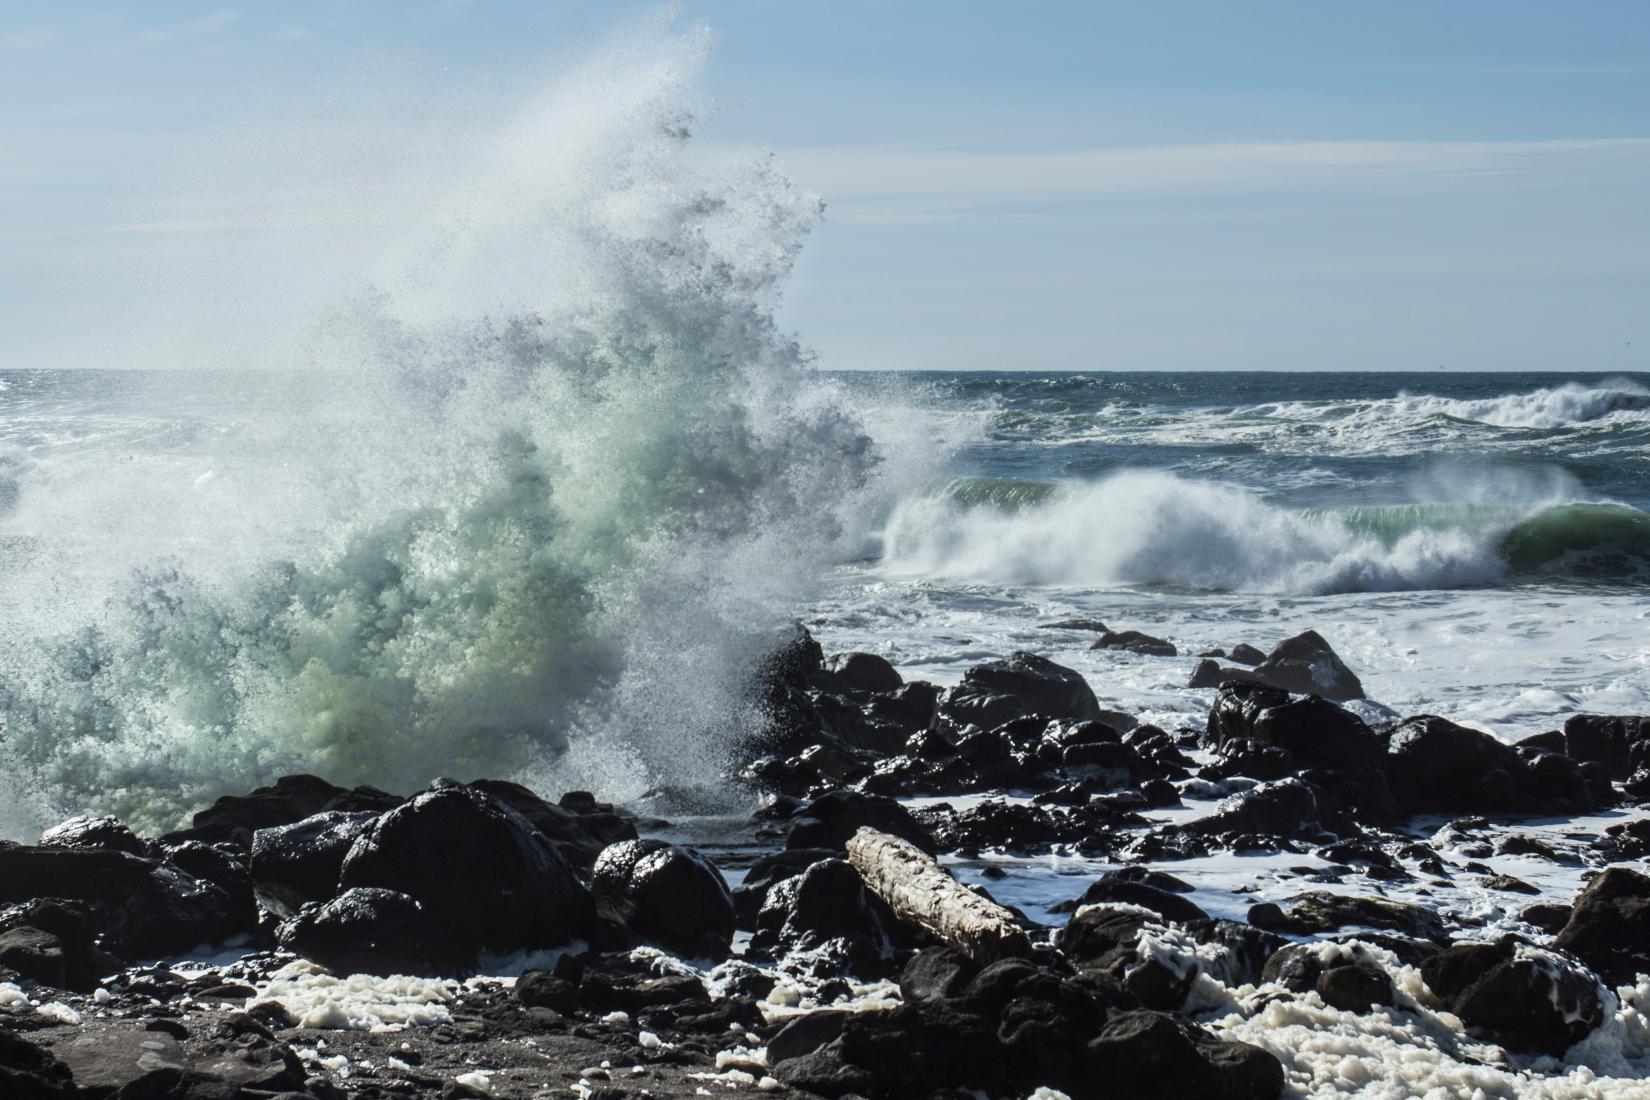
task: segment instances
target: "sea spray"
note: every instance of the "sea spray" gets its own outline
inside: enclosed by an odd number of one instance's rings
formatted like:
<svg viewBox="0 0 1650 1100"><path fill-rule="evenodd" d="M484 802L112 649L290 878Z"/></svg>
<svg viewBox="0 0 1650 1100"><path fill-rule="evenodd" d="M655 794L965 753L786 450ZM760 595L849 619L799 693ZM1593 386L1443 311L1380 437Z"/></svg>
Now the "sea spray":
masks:
<svg viewBox="0 0 1650 1100"><path fill-rule="evenodd" d="M153 447L121 435L22 476L5 533L26 547L1 568L0 709L7 765L65 809L104 809L155 828L214 795L298 770L402 791L438 775L518 774L628 797L655 783L707 784L719 777L734 744L763 721L746 703L747 676L823 565L856 542L884 487L902 478L834 390L810 380L807 354L773 323L781 285L821 206L763 161L709 168L689 155L693 121L682 105L705 48L702 36L661 33L596 61L506 126L388 261L378 289L335 308L310 343L309 373L232 385L228 423Z"/></svg>

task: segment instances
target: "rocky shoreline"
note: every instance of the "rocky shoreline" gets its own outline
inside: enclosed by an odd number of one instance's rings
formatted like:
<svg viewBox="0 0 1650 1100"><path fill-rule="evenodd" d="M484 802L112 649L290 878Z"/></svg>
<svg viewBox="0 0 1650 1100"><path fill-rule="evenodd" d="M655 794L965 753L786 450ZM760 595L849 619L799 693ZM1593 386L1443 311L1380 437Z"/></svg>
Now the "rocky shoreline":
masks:
<svg viewBox="0 0 1650 1100"><path fill-rule="evenodd" d="M1517 825L1628 810L1650 797L1650 717L1586 716L1512 745L1437 717L1385 714L1319 634L1200 656L1191 683L1215 693L1203 728L1166 730L1102 709L1080 674L1029 652L978 665L950 689L910 682L873 654L826 655L801 629L763 668L757 688L774 722L737 771L764 806L699 849L663 838L716 801L706 791L658 790L644 816L575 791L552 802L513 782L443 780L407 797L296 775L201 810L187 829L145 840L114 819L72 818L29 845L0 845L0 1096L21 1100L307 1098L771 1095L1264 1098L1356 1087L1385 1042L1416 1054L1415 1086L1574 1095L1650 1068L1650 878L1640 872L1650 821L1625 811L1608 829L1555 844ZM854 837L886 836L953 864L989 853L1080 858L1108 868L1040 917L1010 908L1020 949L988 951L910 919L850 859ZM1240 920L1207 912L1175 863L1262 853L1300 860L1290 897L1247 905ZM1510 853L1572 868L1577 894L1560 901L1488 862ZM1430 890L1464 883L1508 902L1493 921L1424 903ZM1088 621L1050 625L1095 634L1094 646L1178 657L1162 640ZM1313 1034L1347 1039L1341 1051L1307 1041Z"/></svg>

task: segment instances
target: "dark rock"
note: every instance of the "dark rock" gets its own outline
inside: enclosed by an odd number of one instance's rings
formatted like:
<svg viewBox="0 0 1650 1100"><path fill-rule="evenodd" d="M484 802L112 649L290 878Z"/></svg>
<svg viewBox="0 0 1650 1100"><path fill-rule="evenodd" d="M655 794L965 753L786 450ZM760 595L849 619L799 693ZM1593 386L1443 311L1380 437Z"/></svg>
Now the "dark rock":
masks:
<svg viewBox="0 0 1650 1100"><path fill-rule="evenodd" d="M907 962L900 975L899 982L902 997L908 1002L927 1000L949 1000L962 995L979 971L979 966L966 956L948 947L935 945L918 952Z"/></svg>
<svg viewBox="0 0 1650 1100"><path fill-rule="evenodd" d="M603 849L608 845L636 839L638 835L634 823L615 813L611 805L599 803L587 792L570 792L563 799L564 805L551 804L520 784L499 780L481 779L468 784L473 789L481 791L519 813L537 828L570 865L587 874Z"/></svg>
<svg viewBox="0 0 1650 1100"><path fill-rule="evenodd" d="M92 818L77 815L45 831L40 838L40 846L71 848L85 850L118 851L139 856L146 855L146 845L125 824L113 817Z"/></svg>
<svg viewBox="0 0 1650 1100"><path fill-rule="evenodd" d="M161 839L174 841L197 840L208 843L232 842L242 847L250 846L253 833L259 829L294 823L320 812L336 799L351 792L314 776L301 774L282 777L270 786L258 788L248 794L222 796L210 807L195 814L191 828Z"/></svg>
<svg viewBox="0 0 1650 1100"><path fill-rule="evenodd" d="M179 954L199 946L216 944L241 929L244 914L224 890L209 882L197 878L166 862L155 866L144 885L122 900L111 921L111 929L123 954L137 959Z"/></svg>
<svg viewBox="0 0 1650 1100"><path fill-rule="evenodd" d="M339 887L373 886L412 896L465 949L486 947L501 950L554 946L588 933L594 914L590 895L542 833L518 813L480 791L444 779L379 818L354 843L341 868Z"/></svg>
<svg viewBox="0 0 1650 1100"><path fill-rule="evenodd" d="M230 845L219 847L196 841L185 841L164 846L165 860L193 877L217 886L228 896L243 925L250 927L256 921L256 901L250 873L244 856Z"/></svg>
<svg viewBox="0 0 1650 1100"><path fill-rule="evenodd" d="M1471 1028L1512 1049L1558 1056L1593 1030L1603 1020L1602 990L1593 976L1557 954L1534 949L1508 938L1494 944L1454 944L1424 963L1421 971L1429 989Z"/></svg>
<svg viewBox="0 0 1650 1100"><path fill-rule="evenodd" d="M1108 632L1104 634L1091 645L1090 649L1124 650L1145 655L1171 657L1178 656L1178 650L1174 645L1166 640L1136 631L1131 630L1119 632Z"/></svg>
<svg viewBox="0 0 1650 1100"><path fill-rule="evenodd" d="M1228 656L1235 663L1251 666L1257 665L1266 659L1266 655L1256 647L1242 642L1233 647Z"/></svg>
<svg viewBox="0 0 1650 1100"><path fill-rule="evenodd" d="M1216 748L1246 738L1281 748L1307 762L1331 767L1375 763L1383 756L1383 745L1375 733L1359 717L1323 698L1311 695L1293 699L1282 691L1253 683L1237 682L1222 686L1210 711L1204 743Z"/></svg>
<svg viewBox="0 0 1650 1100"><path fill-rule="evenodd" d="M529 1007L546 1008L566 1017L576 1011L579 1001L579 988L576 982L543 970L531 970L521 975L517 980L514 992L518 1001Z"/></svg>
<svg viewBox="0 0 1650 1100"><path fill-rule="evenodd" d="M841 849L860 827L865 826L899 837L932 854L938 850L928 830L900 804L892 798L846 791L832 791L803 806L793 818L786 842L786 848L818 848Z"/></svg>
<svg viewBox="0 0 1650 1100"><path fill-rule="evenodd" d="M774 1063L772 1072L776 1079L789 1087L827 1098L881 1095L878 1080L867 1071L846 1062L838 1049L829 1047L812 1053Z"/></svg>
<svg viewBox="0 0 1650 1100"><path fill-rule="evenodd" d="M813 848L789 848L760 857L749 868L743 881L732 891L738 927L745 930L754 930L759 912L772 886L805 870L816 863L826 859L841 858L841 849Z"/></svg>
<svg viewBox="0 0 1650 1100"><path fill-rule="evenodd" d="M1574 762L1553 754L1524 749L1524 754L1484 733L1432 716L1408 718L1390 733L1386 767L1392 791L1406 812L1584 812L1593 808L1587 785Z"/></svg>
<svg viewBox="0 0 1650 1100"><path fill-rule="evenodd" d="M1147 878L1111 872L1089 886L1078 901L1082 905L1116 903L1136 905L1152 910L1168 920L1183 923L1208 919L1208 914L1188 899Z"/></svg>
<svg viewBox="0 0 1650 1100"><path fill-rule="evenodd" d="M1539 895L1541 890L1531 884L1510 875L1502 874L1483 879L1481 884L1487 889L1503 892L1519 893L1529 895Z"/></svg>
<svg viewBox="0 0 1650 1100"><path fill-rule="evenodd" d="M596 861L590 886L598 916L623 926L639 938L688 957L726 959L736 927L734 901L721 873L709 860L693 850L650 839L625 841L606 848Z"/></svg>
<svg viewBox="0 0 1650 1100"><path fill-rule="evenodd" d="M1018 652L1005 659L969 668L961 683L946 693L940 704L941 713L960 726L973 725L989 730L1013 719L1033 715L1058 719L1081 720L1099 717L1099 706L1091 689L1078 673L1032 653Z"/></svg>
<svg viewBox="0 0 1650 1100"><path fill-rule="evenodd" d="M868 1071L884 1095L899 1097L925 1095L939 1088L968 1088L996 1092L1004 1075L1001 1049L988 1022L979 1016L960 1011L945 1002L918 1002L889 1011L853 1013L844 1021L841 1034L830 1046L840 1051L843 1061Z"/></svg>
<svg viewBox="0 0 1650 1100"><path fill-rule="evenodd" d="M1631 982L1637 973L1650 973L1650 877L1626 867L1609 867L1594 878L1576 898L1568 921L1555 937L1552 946L1575 956L1612 984Z"/></svg>
<svg viewBox="0 0 1650 1100"><path fill-rule="evenodd" d="M848 939L858 941L858 946L877 957L885 954L889 930L857 872L845 860L833 859L813 864L800 874L787 879L771 888L758 918L758 938L752 945L776 945L786 950L818 946L828 940Z"/></svg>
<svg viewBox="0 0 1650 1100"><path fill-rule="evenodd" d="M1248 914L1250 923L1268 930L1306 934L1335 931L1347 927L1363 927L1393 930L1409 936L1434 942L1445 942L1449 938L1442 918L1430 908L1372 896L1338 895L1319 891L1295 896L1287 911L1277 910L1283 917L1282 923L1274 923L1275 915L1269 910L1262 911L1266 903L1253 907Z"/></svg>
<svg viewBox="0 0 1650 1100"><path fill-rule="evenodd" d="M1270 1053L1246 1044L1222 1042L1203 1028L1161 1012L1142 1010L1117 1014L1109 1020L1099 1036L1088 1043L1085 1059L1089 1088L1072 1100L1104 1097L1108 1100L1152 1100L1172 1096L1197 1097L1201 1100L1272 1100L1283 1091L1284 1076L1281 1064Z"/></svg>
<svg viewBox="0 0 1650 1100"><path fill-rule="evenodd" d="M0 1028L0 1095L10 1100L74 1100L80 1095L67 1068L50 1052L5 1028Z"/></svg>
<svg viewBox="0 0 1650 1100"><path fill-rule="evenodd" d="M1527 907L1519 913L1519 919L1551 935L1556 935L1568 922L1572 914L1572 906L1564 904L1541 903Z"/></svg>
<svg viewBox="0 0 1650 1100"><path fill-rule="evenodd" d="M834 675L851 690L869 693L893 692L903 686L903 679L891 663L879 655L862 652L851 652L833 656L825 664L825 669Z"/></svg>
<svg viewBox="0 0 1650 1100"><path fill-rule="evenodd" d="M811 1054L838 1038L849 1013L843 1010L820 1010L793 1017L768 1039L767 1046L768 1059L774 1064Z"/></svg>
<svg viewBox="0 0 1650 1100"><path fill-rule="evenodd" d="M1340 702L1365 698L1364 691L1359 680L1317 632L1309 630L1278 644L1265 659L1252 670L1252 675L1261 682L1296 694L1315 694L1334 702Z"/></svg>
<svg viewBox="0 0 1650 1100"><path fill-rule="evenodd" d="M1632 749L1650 740L1650 717L1628 716L1574 715L1566 721L1563 732L1565 754L1579 762L1592 762L1604 765L1615 780L1626 780L1633 772Z"/></svg>
<svg viewBox="0 0 1650 1100"><path fill-rule="evenodd" d="M1153 956L1142 957L1138 947L1142 932L1161 931L1161 926L1132 909L1117 909L1101 906L1080 911L1058 934L1056 945L1064 956L1080 969L1106 975L1120 984L1147 1007L1171 1011L1181 1008L1199 972L1196 961L1188 956L1181 965L1169 965Z"/></svg>
<svg viewBox="0 0 1650 1100"><path fill-rule="evenodd" d="M122 899L147 886L158 862L136 857L123 852L56 847L24 846L0 841L0 904L24 902L43 897L74 899Z"/></svg>
<svg viewBox="0 0 1650 1100"><path fill-rule="evenodd" d="M1347 1011L1358 1013L1366 1012L1376 1005L1389 1005L1395 1003L1395 991L1391 979L1383 969L1371 961L1364 960L1326 967L1316 980L1315 989L1327 1005Z"/></svg>
<svg viewBox="0 0 1650 1100"><path fill-rule="evenodd" d="M338 892L338 880L343 861L358 838L371 826L378 816L370 812L348 813L328 810L294 823L256 830L252 837L249 869L256 897L264 907L281 918L295 915L304 905L333 898Z"/></svg>
<svg viewBox="0 0 1650 1100"><path fill-rule="evenodd" d="M324 903L313 903L277 927L277 938L283 947L339 973L402 974L442 975L452 973L473 958L473 951L461 953L427 909L410 896L383 888L352 888Z"/></svg>
<svg viewBox="0 0 1650 1100"><path fill-rule="evenodd" d="M866 702L865 713L872 719L890 724L909 733L925 730L931 725L936 713L940 690L934 685L923 682L913 682L891 691L876 693Z"/></svg>
<svg viewBox="0 0 1650 1100"><path fill-rule="evenodd" d="M1041 624L1043 629L1052 629L1098 633L1103 634L1110 632L1110 628L1102 621L1089 618L1072 618L1049 623Z"/></svg>
<svg viewBox="0 0 1650 1100"><path fill-rule="evenodd" d="M0 965L26 978L57 988L78 992L91 992L103 977L119 969L123 962L100 947L97 939L102 918L71 903L42 899L8 908L0 916Z"/></svg>

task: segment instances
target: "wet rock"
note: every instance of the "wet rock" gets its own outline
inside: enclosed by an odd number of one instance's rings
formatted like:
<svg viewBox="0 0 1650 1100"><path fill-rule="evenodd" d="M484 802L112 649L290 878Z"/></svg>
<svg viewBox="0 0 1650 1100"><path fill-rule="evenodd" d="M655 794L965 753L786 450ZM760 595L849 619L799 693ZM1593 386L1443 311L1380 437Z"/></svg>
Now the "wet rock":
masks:
<svg viewBox="0 0 1650 1100"><path fill-rule="evenodd" d="M158 862L115 851L56 847L26 846L0 841L0 904L22 902L45 897L69 899L121 899L146 886Z"/></svg>
<svg viewBox="0 0 1650 1100"><path fill-rule="evenodd" d="M1363 1013L1378 1005L1389 1005L1395 1003L1395 990L1390 977L1383 968L1371 961L1361 960L1326 966L1315 982L1316 991L1327 1005L1350 1012Z"/></svg>
<svg viewBox="0 0 1650 1100"><path fill-rule="evenodd" d="M1161 958L1142 946L1164 930L1161 924L1132 909L1101 906L1080 911L1060 932L1055 943L1062 954L1081 970L1104 974L1121 985L1147 1007L1170 1011L1180 1009L1199 972L1194 958Z"/></svg>
<svg viewBox="0 0 1650 1100"><path fill-rule="evenodd" d="M510 807L528 820L551 842L551 846L573 867L587 874L605 846L638 838L635 824L614 811L611 805L600 803L588 792L567 792L560 805L547 802L522 785L508 781L481 779L467 785Z"/></svg>
<svg viewBox="0 0 1650 1100"><path fill-rule="evenodd" d="M980 972L965 993L961 1005L994 1025L997 1039L1002 1045L1009 1080L1023 1093L1039 1086L1054 1086L1072 1095L1085 1085L1084 1044L1101 1030L1112 1011L1137 1008L1136 1000L1115 984L1086 975L1069 975L1019 959L996 963Z"/></svg>
<svg viewBox="0 0 1650 1100"><path fill-rule="evenodd" d="M1351 926L1393 930L1414 938L1437 942L1447 942L1448 933L1441 917L1433 910L1422 906L1371 896L1339 895L1320 891L1297 895L1286 910L1270 903L1262 903L1251 908L1248 915L1250 923L1269 931L1291 934L1310 934L1328 932Z"/></svg>
<svg viewBox="0 0 1650 1100"><path fill-rule="evenodd" d="M1103 622L1097 619L1087 618L1072 618L1049 623L1041 624L1043 629L1051 629L1097 633L1101 634L1110 633L1110 628Z"/></svg>
<svg viewBox="0 0 1650 1100"><path fill-rule="evenodd" d="M1161 1012L1143 1010L1118 1014L1110 1019L1098 1037L1088 1042L1084 1061L1089 1085L1081 1092L1072 1094L1073 1100L1104 1097L1110 1100L1145 1100L1171 1096L1197 1097L1212 1100L1271 1100L1283 1092L1284 1076L1281 1064L1270 1053L1246 1044L1223 1042L1203 1028Z"/></svg>
<svg viewBox="0 0 1650 1100"><path fill-rule="evenodd" d="M1568 922L1572 914L1572 906L1565 904L1541 903L1524 908L1519 914L1519 919L1551 935L1556 935Z"/></svg>
<svg viewBox="0 0 1650 1100"><path fill-rule="evenodd" d="M1087 888L1079 900L1080 905L1115 903L1138 905L1160 914L1164 919L1181 923L1208 919L1208 914L1182 894L1190 889L1186 884L1161 873L1145 873L1143 868L1130 867L1107 873Z"/></svg>
<svg viewBox="0 0 1650 1100"><path fill-rule="evenodd" d="M41 899L0 910L0 965L21 976L60 989L86 993L95 988L101 979L123 965L120 959L101 948L98 936L106 920L93 907L48 899Z"/></svg>
<svg viewBox="0 0 1650 1100"><path fill-rule="evenodd" d="M1392 792L1406 812L1585 812L1593 807L1588 787L1574 762L1558 755L1531 750L1517 750L1484 733L1432 716L1411 717L1391 731L1386 767Z"/></svg>
<svg viewBox="0 0 1650 1100"><path fill-rule="evenodd" d="M803 806L792 818L786 842L786 848L818 848L841 849L860 827L867 826L903 839L932 854L937 851L934 839L923 825L893 798L846 791L832 791Z"/></svg>
<svg viewBox="0 0 1650 1100"><path fill-rule="evenodd" d="M1510 875L1502 874L1489 877L1482 880L1484 888L1500 892L1516 893L1530 895L1539 895L1541 890L1531 884Z"/></svg>
<svg viewBox="0 0 1650 1100"><path fill-rule="evenodd" d="M554 946L587 934L594 916L590 894L541 832L522 816L480 791L449 781L440 781L379 818L355 841L340 870L339 887L380 887L412 896L462 947L507 950Z"/></svg>
<svg viewBox="0 0 1650 1100"><path fill-rule="evenodd" d="M1512 1049L1558 1056L1592 1031L1603 1019L1602 989L1593 976L1557 954L1536 949L1507 938L1496 944L1456 944L1423 963L1422 974L1430 989L1471 1028Z"/></svg>
<svg viewBox="0 0 1650 1100"><path fill-rule="evenodd" d="M1260 682L1295 694L1314 694L1336 703L1365 698L1361 683L1318 632L1309 630L1277 644L1266 659L1253 668L1251 675Z"/></svg>
<svg viewBox="0 0 1650 1100"><path fill-rule="evenodd" d="M1242 642L1232 648L1228 656L1229 659L1239 664L1251 666L1257 665L1266 659L1266 653L1255 647Z"/></svg>
<svg viewBox="0 0 1650 1100"><path fill-rule="evenodd" d="M216 944L241 929L244 915L225 891L211 883L197 878L168 863L156 865L144 885L123 899L108 926L122 953L129 957L142 958L180 954L200 946Z"/></svg>
<svg viewBox="0 0 1650 1100"><path fill-rule="evenodd" d="M1079 720L1099 717L1099 706L1091 689L1078 673L1030 652L1016 652L1005 660L993 661L968 669L961 683L946 693L940 704L941 713L959 726L974 725L988 730L1016 718L1034 715L1048 718Z"/></svg>
<svg viewBox="0 0 1650 1100"><path fill-rule="evenodd" d="M972 960L949 947L935 946L921 950L908 961L900 974L899 983L902 997L909 1002L925 1000L948 1000L962 995L981 968Z"/></svg>
<svg viewBox="0 0 1650 1100"><path fill-rule="evenodd" d="M229 897L242 925L249 928L256 920L256 899L245 855L229 845L215 846L196 841L186 841L157 847L164 852L165 860L193 877L217 886Z"/></svg>
<svg viewBox="0 0 1650 1100"><path fill-rule="evenodd" d="M857 970L875 966L888 953L889 929L880 906L875 903L856 870L844 860L832 859L815 864L771 888L758 918L758 931L751 944L755 950L792 951L814 949L833 941L843 961Z"/></svg>
<svg viewBox="0 0 1650 1100"><path fill-rule="evenodd" d="M382 975L405 974L442 975L452 973L473 958L473 952L460 952L433 917L416 899L388 889L353 887L325 903L312 903L277 927L277 938L282 946L339 974L362 973Z"/></svg>
<svg viewBox="0 0 1650 1100"><path fill-rule="evenodd" d="M771 887L805 870L814 864L826 859L841 858L842 849L810 848L790 848L760 857L749 868L742 883L732 891L735 905L737 925L740 929L753 930L757 927L757 917Z"/></svg>
<svg viewBox="0 0 1650 1100"><path fill-rule="evenodd" d="M46 1049L7 1029L0 1027L0 1095L10 1100L75 1100L80 1094L67 1067Z"/></svg>
<svg viewBox="0 0 1650 1100"><path fill-rule="evenodd" d="M894 692L904 685L903 679L891 663L879 655L862 652L850 652L835 655L826 662L824 667L850 690L869 693Z"/></svg>
<svg viewBox="0 0 1650 1100"><path fill-rule="evenodd" d="M294 916L305 904L324 901L336 895L342 863L357 839L371 826L378 816L370 812L347 813L329 810L290 824L258 829L252 837L249 871L257 899L266 909L280 917Z"/></svg>
<svg viewBox="0 0 1650 1100"><path fill-rule="evenodd" d="M1107 632L1095 641L1090 648L1104 650L1124 650L1144 655L1171 657L1178 656L1178 649L1171 643L1166 640L1137 631L1130 630L1119 632Z"/></svg>
<svg viewBox="0 0 1650 1100"><path fill-rule="evenodd" d="M876 1081L879 1093L892 1097L923 1095L942 1088L966 1088L996 1091L1004 1076L1002 1052L987 1021L943 1002L918 1002L886 1012L853 1013L844 1021L841 1034L827 1049L837 1049L843 1061L866 1071Z"/></svg>
<svg viewBox="0 0 1650 1100"><path fill-rule="evenodd" d="M46 847L60 847L86 850L117 851L139 856L146 855L146 845L121 820L108 816L95 818L77 815L45 831L40 838L40 845Z"/></svg>
<svg viewBox="0 0 1650 1100"><path fill-rule="evenodd" d="M1214 812L1196 821L1177 827L1177 831L1198 835L1312 837L1349 831L1351 826L1331 795L1322 788L1298 778L1290 778L1264 783L1223 800Z"/></svg>
<svg viewBox="0 0 1650 1100"><path fill-rule="evenodd" d="M831 1098L882 1095L879 1083L871 1073L847 1062L838 1047L829 1047L809 1054L773 1063L773 1076L783 1084L810 1094Z"/></svg>
<svg viewBox="0 0 1650 1100"><path fill-rule="evenodd" d="M1631 716L1574 715L1567 720L1563 729L1564 751L1569 757L1579 762L1592 762L1604 765L1613 779L1624 780L1633 774L1634 766L1633 752L1636 747L1650 742L1650 717Z"/></svg>
<svg viewBox="0 0 1650 1100"><path fill-rule="evenodd" d="M514 991L517 1000L529 1007L546 1008L564 1016L573 1014L579 1006L579 984L568 977L541 970L531 970L522 974L517 980Z"/></svg>
<svg viewBox="0 0 1650 1100"><path fill-rule="evenodd" d="M1612 984L1630 982L1637 973L1650 973L1650 877L1626 867L1609 867L1595 877L1576 898L1568 921L1555 937L1552 946L1575 956Z"/></svg>
<svg viewBox="0 0 1650 1100"><path fill-rule="evenodd" d="M316 776L299 774L282 777L270 786L258 788L245 795L226 795L194 815L192 827L163 837L162 841L198 840L207 843L229 842L244 848L250 846L253 834L259 829L294 823L327 809L369 810L387 808L397 800L372 788L358 788L353 792L330 783ZM373 805L334 805L353 801L372 801Z"/></svg>
<svg viewBox="0 0 1650 1100"><path fill-rule="evenodd" d="M626 841L607 847L596 861L590 886L598 916L627 928L636 937L687 957L721 959L728 955L736 923L733 898L720 871L709 860L693 850L651 839Z"/></svg>
<svg viewBox="0 0 1650 1100"><path fill-rule="evenodd" d="M1361 718L1319 696L1289 697L1282 692L1252 684L1234 683L1222 687L1211 710L1205 738L1214 747L1243 737L1283 749L1309 764L1334 767L1374 764L1382 758L1384 747L1377 735Z"/></svg>
<svg viewBox="0 0 1650 1100"><path fill-rule="evenodd" d="M768 1039L767 1048L770 1063L774 1064L811 1054L838 1038L849 1015L846 1010L819 1010L792 1018Z"/></svg>

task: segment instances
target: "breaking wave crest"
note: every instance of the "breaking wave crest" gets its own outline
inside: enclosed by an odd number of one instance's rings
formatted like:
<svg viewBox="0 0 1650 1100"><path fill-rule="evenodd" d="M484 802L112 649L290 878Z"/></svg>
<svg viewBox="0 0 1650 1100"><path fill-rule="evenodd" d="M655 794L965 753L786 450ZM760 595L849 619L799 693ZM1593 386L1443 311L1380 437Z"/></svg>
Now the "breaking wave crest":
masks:
<svg viewBox="0 0 1650 1100"><path fill-rule="evenodd" d="M1650 419L1650 390L1625 379L1592 386L1574 383L1522 393L1481 399L1453 399L1427 395L1401 395L1392 402L1397 413L1413 416L1439 415L1504 428L1531 429L1556 429L1588 424L1611 418L1638 420Z"/></svg>
<svg viewBox="0 0 1650 1100"><path fill-rule="evenodd" d="M996 584L1073 586L1164 585L1190 589L1310 594L1449 588L1489 584L1528 574L1592 580L1641 579L1650 568L1650 515L1622 505L1533 501L1523 506L1473 503L1293 510L1277 507L1240 488L1155 472L1126 472L1092 483L1031 490L1023 483L1006 483L992 493L976 479L954 484L947 491L904 501L884 531L884 568L895 574Z"/></svg>
<svg viewBox="0 0 1650 1100"><path fill-rule="evenodd" d="M762 720L745 705L747 675L826 560L854 543L895 471L840 394L811 376L807 354L773 323L780 288L821 206L762 161L709 167L690 157L688 90L706 51L703 36L662 30L568 77L492 140L475 170L395 250L400 274L331 316L308 352L320 371L270 383L254 414L196 445L164 453L88 451L21 470L0 570L0 715L8 764L66 808L106 808L142 825L164 824L204 799L297 769L402 790L439 775L558 773L622 798L654 783L712 781L735 740Z"/></svg>

